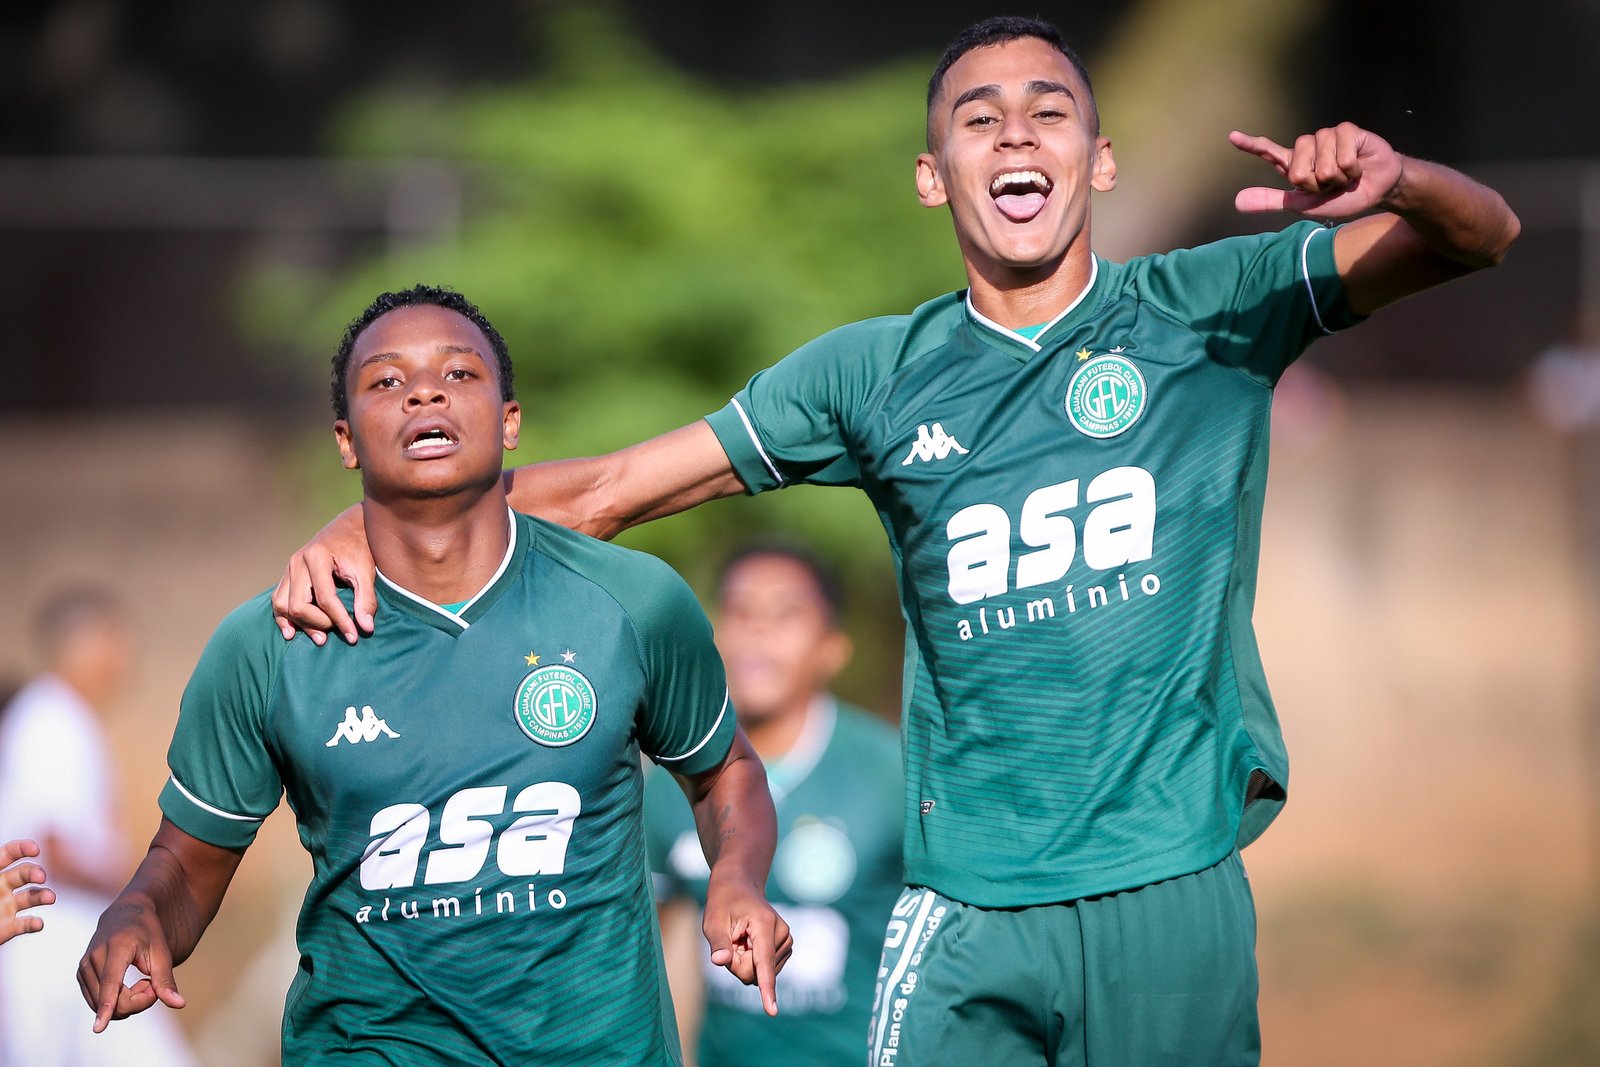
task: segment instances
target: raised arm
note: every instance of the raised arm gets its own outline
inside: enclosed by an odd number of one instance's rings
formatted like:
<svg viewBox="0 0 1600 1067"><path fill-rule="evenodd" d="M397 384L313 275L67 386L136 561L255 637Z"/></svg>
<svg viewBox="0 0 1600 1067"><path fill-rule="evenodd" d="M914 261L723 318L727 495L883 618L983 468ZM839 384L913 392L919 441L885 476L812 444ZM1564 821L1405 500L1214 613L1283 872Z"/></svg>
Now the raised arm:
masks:
<svg viewBox="0 0 1600 1067"><path fill-rule="evenodd" d="M95 933L78 967L78 983L86 1001L95 1013L94 1032L103 1032L109 1022L146 1010L158 1000L175 1009L186 1004L176 985L172 969L189 957L218 909L243 854L201 842L164 818L145 857L129 883L102 915ZM130 964L147 975L130 986L121 984Z"/></svg>
<svg viewBox="0 0 1600 1067"><path fill-rule="evenodd" d="M700 840L711 870L702 928L711 951L711 963L725 967L744 983L758 985L766 1014L777 1015L776 976L792 953L793 941L787 924L767 902L764 892L776 842L776 820L763 766L741 729L721 766L696 776L676 776L692 807Z"/></svg>
<svg viewBox="0 0 1600 1067"><path fill-rule="evenodd" d="M744 489L710 426L702 420L606 456L550 461L517 468L505 475L510 504L516 509L606 539L637 523L673 514L710 500L737 494ZM292 556L273 596L273 611L281 633L290 640L299 628L320 646L332 630L351 643L372 630L377 603L374 589L375 567L367 542L359 505L346 509ZM354 619L337 595L340 583L353 588Z"/></svg>
<svg viewBox="0 0 1600 1067"><path fill-rule="evenodd" d="M1234 203L1240 212L1291 211L1313 218L1338 220L1362 217L1340 229L1335 239L1335 259L1353 312L1365 315L1406 296L1500 262L1520 231L1520 221L1497 192L1448 167L1402 155L1377 135L1347 122L1298 137L1290 149L1262 136L1230 133L1231 144L1272 164L1292 188L1251 187L1240 191Z"/></svg>

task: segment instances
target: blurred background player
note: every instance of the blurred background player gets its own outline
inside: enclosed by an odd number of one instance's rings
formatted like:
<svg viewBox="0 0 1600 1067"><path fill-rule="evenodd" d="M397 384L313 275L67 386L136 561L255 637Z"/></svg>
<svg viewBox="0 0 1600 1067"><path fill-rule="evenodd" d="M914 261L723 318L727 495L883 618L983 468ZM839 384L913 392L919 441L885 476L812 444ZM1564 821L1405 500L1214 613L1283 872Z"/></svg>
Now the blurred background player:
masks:
<svg viewBox="0 0 1600 1067"><path fill-rule="evenodd" d="M193 1061L180 1032L163 1007L107 1041L92 1041L73 972L97 919L132 869L132 856L119 813L117 777L102 723L129 682L133 653L132 632L123 605L110 591L93 585L63 589L45 600L36 617L35 638L43 670L0 712L0 838L25 836L36 841L59 896L46 930L10 948L0 961L0 1063L95 1065L184 1065Z"/></svg>
<svg viewBox="0 0 1600 1067"><path fill-rule="evenodd" d="M903 883L901 860L903 788L897 732L877 717L838 701L828 689L850 658L853 644L840 628L841 596L838 582L817 559L796 548L771 543L740 550L722 569L715 612L716 636L739 721L764 763L778 816L779 838L767 894L794 931L795 950L782 979L782 1015L767 1020L753 992L709 964L700 966L703 997L679 989L677 1001L687 1043L698 1025L698 1065L859 1065L869 1016L884 924ZM708 873L690 812L669 775L658 770L646 784L646 833L671 965L691 946L675 916L692 904L696 922L705 899ZM701 999L705 1010L696 1023L692 1005Z"/></svg>

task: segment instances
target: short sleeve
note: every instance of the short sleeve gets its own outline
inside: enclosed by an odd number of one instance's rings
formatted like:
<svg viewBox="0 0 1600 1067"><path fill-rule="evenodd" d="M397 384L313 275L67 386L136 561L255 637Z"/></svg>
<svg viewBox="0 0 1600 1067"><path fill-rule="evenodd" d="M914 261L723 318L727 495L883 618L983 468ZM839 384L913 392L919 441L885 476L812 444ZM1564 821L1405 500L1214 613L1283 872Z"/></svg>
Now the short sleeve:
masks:
<svg viewBox="0 0 1600 1067"><path fill-rule="evenodd" d="M1333 253L1336 230L1305 220L1280 232L1238 237L1145 259L1140 290L1205 337L1211 358L1236 367L1267 384L1274 384L1284 371L1317 337L1336 332L1362 320L1351 311Z"/></svg>
<svg viewBox="0 0 1600 1067"><path fill-rule="evenodd" d="M726 407L706 417L748 491L757 493L799 482L823 485L860 485L860 472L848 444L856 416L880 380L904 334L906 317L892 317L863 321L834 330L806 344L770 368L757 373Z"/></svg>
<svg viewBox="0 0 1600 1067"><path fill-rule="evenodd" d="M179 719L167 757L171 774L158 800L163 813L181 829L200 840L225 848L242 849L251 843L264 820L277 806L283 787L268 744L267 720L278 669L286 646L272 621L270 603L265 593L229 614L210 639L182 696Z"/></svg>
<svg viewBox="0 0 1600 1067"><path fill-rule="evenodd" d="M735 729L735 717L728 694L722 661L713 641L711 625L688 586L670 567L653 557L640 557L640 572L622 600L637 633L645 675L645 696L638 715L640 747L652 760L680 774L697 774L720 765L731 747Z"/></svg>

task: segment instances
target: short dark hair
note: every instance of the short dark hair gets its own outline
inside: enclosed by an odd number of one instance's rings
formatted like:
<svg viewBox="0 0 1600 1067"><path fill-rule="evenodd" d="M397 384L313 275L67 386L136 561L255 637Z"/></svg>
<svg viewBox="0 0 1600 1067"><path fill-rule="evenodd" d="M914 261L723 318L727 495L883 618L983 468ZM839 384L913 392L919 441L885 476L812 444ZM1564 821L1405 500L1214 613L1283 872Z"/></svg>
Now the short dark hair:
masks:
<svg viewBox="0 0 1600 1067"><path fill-rule="evenodd" d="M778 540L750 542L736 549L724 562L718 571L717 588L719 599L723 595L728 578L741 565L753 559L776 558L792 562L805 571L812 581L823 604L828 623L835 628L840 627L844 606L843 588L834 570L814 553L793 543Z"/></svg>
<svg viewBox="0 0 1600 1067"><path fill-rule="evenodd" d="M72 637L87 626L107 622L121 622L126 618L124 605L119 597L107 588L96 585L74 585L55 591L41 603L34 618L34 637L40 652L47 660L53 660Z"/></svg>
<svg viewBox="0 0 1600 1067"><path fill-rule="evenodd" d="M1096 135L1099 131L1099 116L1091 80L1083 61L1067 43L1057 27L1040 19L1015 16L998 16L985 19L964 29L948 46L935 68L928 84L927 105L930 114L946 73L965 54L977 48L1001 45L1018 39L1033 38L1046 42L1067 58L1082 81L1089 94L1088 103Z"/></svg>
<svg viewBox="0 0 1600 1067"><path fill-rule="evenodd" d="M346 328L332 361L331 402L337 419L348 419L349 409L346 381L348 367L354 344L366 328L385 313L403 307L431 305L457 312L480 329L491 345L498 367L502 401L513 400L513 369L506 341L474 303L455 290L420 283L408 289L380 294Z"/></svg>

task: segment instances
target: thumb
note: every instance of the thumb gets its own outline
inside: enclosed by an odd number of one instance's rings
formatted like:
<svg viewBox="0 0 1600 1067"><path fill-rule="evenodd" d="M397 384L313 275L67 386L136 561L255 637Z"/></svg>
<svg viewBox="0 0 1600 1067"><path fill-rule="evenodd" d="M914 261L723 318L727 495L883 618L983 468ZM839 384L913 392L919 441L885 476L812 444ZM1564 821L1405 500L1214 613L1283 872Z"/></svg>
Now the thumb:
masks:
<svg viewBox="0 0 1600 1067"><path fill-rule="evenodd" d="M720 967L726 967L733 959L732 938L729 933L726 922L720 922L708 925L702 930L710 948L710 959L713 964Z"/></svg>
<svg viewBox="0 0 1600 1067"><path fill-rule="evenodd" d="M150 955L150 964L149 975L156 997L170 1008L179 1009L186 1005L186 1000L177 988L170 955L165 951L153 946Z"/></svg>
<svg viewBox="0 0 1600 1067"><path fill-rule="evenodd" d="M1235 209L1242 213L1259 213L1291 210L1289 203L1290 191L1266 187L1249 187L1239 191L1235 198Z"/></svg>

